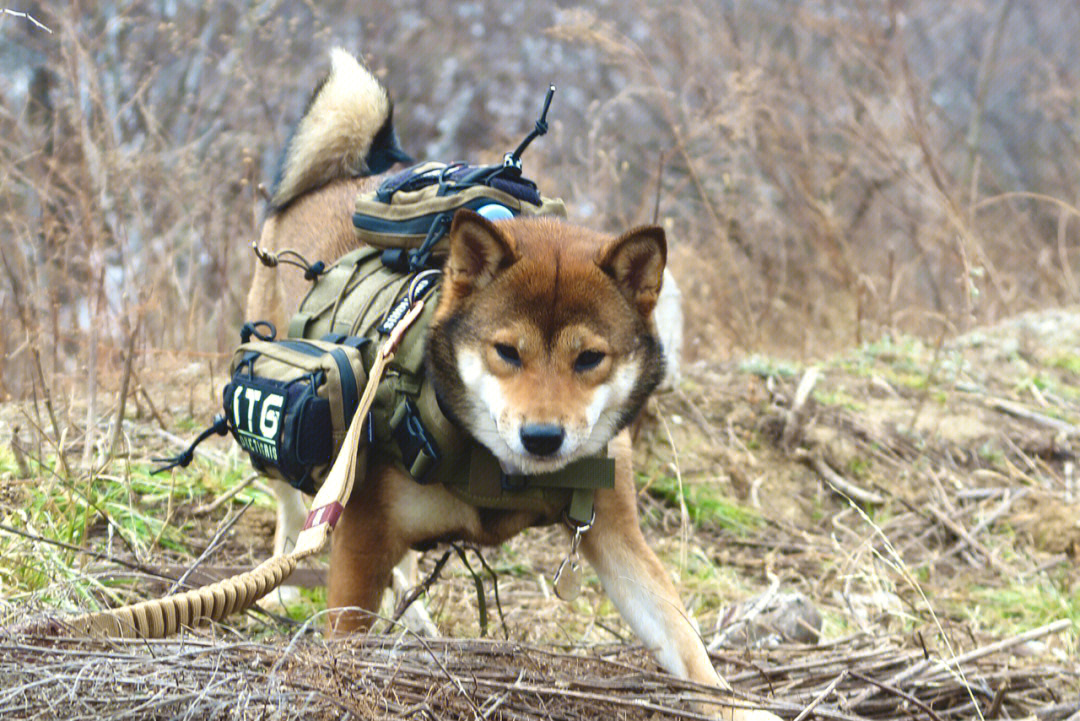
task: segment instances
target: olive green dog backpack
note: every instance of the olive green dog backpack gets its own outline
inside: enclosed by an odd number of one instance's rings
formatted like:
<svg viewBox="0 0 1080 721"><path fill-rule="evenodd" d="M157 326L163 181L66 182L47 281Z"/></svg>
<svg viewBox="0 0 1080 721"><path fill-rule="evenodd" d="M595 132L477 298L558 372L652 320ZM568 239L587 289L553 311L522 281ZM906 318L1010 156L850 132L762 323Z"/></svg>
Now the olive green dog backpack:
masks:
<svg viewBox="0 0 1080 721"><path fill-rule="evenodd" d="M413 301L437 288L451 220L458 208L469 208L494 220L522 215L566 215L562 201L540 196L532 182L498 167L428 162L388 178L376 191L358 196L353 221L362 247L343 256L327 269L323 263L309 265L306 274L314 280L311 290L290 322L287 339L275 339L276 331L267 321L245 324L223 396L224 424L260 472L285 480L306 493L314 493L340 448L381 338L388 336ZM404 401L390 389L376 396L371 434L397 433L404 468L421 481L435 460L432 446L419 435L410 442L399 427L412 421L411 398L419 388L423 373L423 331L436 304L431 303L398 351L392 374L382 385L405 391Z"/></svg>
<svg viewBox="0 0 1080 721"><path fill-rule="evenodd" d="M533 182L516 173L507 173L507 166L476 166L463 163L426 162L408 169L384 181L375 192L360 195L356 200L353 221L358 239L369 246L385 250L382 257L385 265L400 272L414 272L431 266L446 252L446 236L454 213L460 208L468 208L493 221L518 216L552 215L566 218L566 211L562 200L542 197Z"/></svg>

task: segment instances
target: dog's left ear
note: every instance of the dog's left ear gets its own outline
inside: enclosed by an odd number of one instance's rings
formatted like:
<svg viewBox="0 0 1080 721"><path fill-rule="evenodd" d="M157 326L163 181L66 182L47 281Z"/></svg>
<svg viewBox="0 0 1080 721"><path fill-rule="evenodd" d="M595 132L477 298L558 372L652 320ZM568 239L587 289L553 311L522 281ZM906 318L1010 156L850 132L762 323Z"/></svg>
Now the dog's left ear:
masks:
<svg viewBox="0 0 1080 721"><path fill-rule="evenodd" d="M502 231L493 223L474 211L463 208L455 213L449 234L449 255L444 267L444 273L453 293L460 297L464 297L488 284L499 271L512 264L516 259L513 239Z"/></svg>
<svg viewBox="0 0 1080 721"><path fill-rule="evenodd" d="M601 269L613 279L621 292L642 317L648 317L655 307L662 283L667 248L664 230L657 226L643 226L629 231L613 240L601 251L598 263Z"/></svg>

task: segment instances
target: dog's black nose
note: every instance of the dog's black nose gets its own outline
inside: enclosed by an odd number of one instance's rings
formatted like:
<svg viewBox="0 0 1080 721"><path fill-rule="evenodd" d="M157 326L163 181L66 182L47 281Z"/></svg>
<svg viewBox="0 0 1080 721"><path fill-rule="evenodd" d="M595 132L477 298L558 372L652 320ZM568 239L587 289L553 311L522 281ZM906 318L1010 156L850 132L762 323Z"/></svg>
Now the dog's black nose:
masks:
<svg viewBox="0 0 1080 721"><path fill-rule="evenodd" d="M529 453L539 456L547 456L556 452L560 447L565 436L564 430L561 426L553 424L527 424L520 429L520 437L523 445Z"/></svg>

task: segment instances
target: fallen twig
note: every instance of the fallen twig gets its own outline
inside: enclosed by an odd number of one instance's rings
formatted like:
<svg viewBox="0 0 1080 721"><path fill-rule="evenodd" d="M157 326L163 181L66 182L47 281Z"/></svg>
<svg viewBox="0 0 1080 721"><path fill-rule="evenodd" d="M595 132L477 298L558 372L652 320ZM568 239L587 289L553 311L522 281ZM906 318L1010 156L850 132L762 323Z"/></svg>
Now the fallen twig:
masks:
<svg viewBox="0 0 1080 721"><path fill-rule="evenodd" d="M973 550L979 553L990 567L1002 574L1011 574L1011 570L997 559L988 548L976 539L962 526L934 505L929 504L926 509L939 523L959 538Z"/></svg>
<svg viewBox="0 0 1080 721"><path fill-rule="evenodd" d="M436 562L431 572L405 596L397 606L392 619L392 623L397 623L409 608L422 594L426 593L438 578L443 568L449 559L453 549L447 549L444 553Z"/></svg>
<svg viewBox="0 0 1080 721"><path fill-rule="evenodd" d="M218 548L224 536L236 523L252 505L254 501L248 501L236 514L218 528L207 547L192 564L170 588L165 595L171 595L184 584L192 572L196 570L206 558Z"/></svg>
<svg viewBox="0 0 1080 721"><path fill-rule="evenodd" d="M851 671L851 675L856 678L899 697L923 710L933 721L941 721L941 718L934 712L932 708L914 696L885 682L879 681L857 671Z"/></svg>
<svg viewBox="0 0 1080 721"><path fill-rule="evenodd" d="M819 693L807 707L801 711L794 721L802 721L808 717L820 703L834 691L841 681L845 679L848 673L848 670L842 670L829 684L821 693Z"/></svg>
<svg viewBox="0 0 1080 721"><path fill-rule="evenodd" d="M259 478L261 474L255 473L250 475L239 484L230 489L216 498L211 503L198 506L192 511L193 515L199 516L211 513L247 488Z"/></svg>
<svg viewBox="0 0 1080 721"><path fill-rule="evenodd" d="M0 708L13 717L83 716L106 719L152 716L219 717L221 708L235 710L237 719L267 716L289 720L330 717L403 718L411 711L442 719L590 720L617 716L632 721L654 718L706 719L699 706L723 703L719 690L659 674L641 648L622 647L617 660L593 650L569 653L521 643L472 639L421 639L410 634L378 636L328 643L301 630L280 643L224 642L190 633L181 640L119 640L109 643L8 635L0 646ZM895 718L898 698L927 714L928 721L965 721L975 714L962 680L952 674L936 679L943 662L916 663L929 681L898 686L888 678L897 665L908 666L912 654L892 642L853 635L845 644L822 651L806 646L786 646L739 657L767 674L729 674L740 707L764 708L791 717L845 720ZM1012 668L1007 678L1011 691L1001 699L1002 716L1061 720L1078 709L1062 704L1035 684L1044 670ZM985 673L975 662L1006 650L1009 645L1052 630L1048 627L955 658L972 684L985 688L999 685L1000 673ZM835 708L826 702L832 694L849 698L866 689L889 691L893 697ZM54 704L60 696L66 699L61 715ZM994 659L993 669L1002 669L1002 659Z"/></svg>
<svg viewBox="0 0 1080 721"><path fill-rule="evenodd" d="M1080 426L1075 425L1029 409L1017 403L998 398L987 398L986 403L993 409L1037 424L1071 436L1080 436Z"/></svg>
<svg viewBox="0 0 1080 721"><path fill-rule="evenodd" d="M783 449L792 449L803 434L809 411L808 401L821 375L820 371L816 366L812 366L805 371L799 382L790 408L787 413L781 441Z"/></svg>
<svg viewBox="0 0 1080 721"><path fill-rule="evenodd" d="M1073 621L1069 619L1060 619L1040 627L971 651L951 659L940 661L939 665L943 668L951 667L955 668L1008 649L1020 644L1060 632L1069 628L1073 625Z"/></svg>
<svg viewBox="0 0 1080 721"><path fill-rule="evenodd" d="M943 670L958 669L974 661L1005 650L1020 644L1062 631L1070 627L1073 622L1068 619L1062 619L1032 630L979 648L951 659L935 661L926 659L891 677L884 683L888 686L897 687L903 682L916 680ZM850 708L856 708L882 689L876 686L864 691L850 702Z"/></svg>
<svg viewBox="0 0 1080 721"><path fill-rule="evenodd" d="M883 504L886 500L880 494L864 489L845 479L835 471L818 455L802 449L796 449L793 455L796 459L810 465L834 491L862 504L877 505Z"/></svg>
<svg viewBox="0 0 1080 721"><path fill-rule="evenodd" d="M1004 489L1005 497L995 510L988 514L975 526L967 534L973 538L993 524L999 518L1018 500L1026 496L1031 489L1027 487L1021 487L1014 493L1009 489ZM947 558L962 549L965 545L969 545L966 538L962 537L956 543L942 554L941 558Z"/></svg>
<svg viewBox="0 0 1080 721"><path fill-rule="evenodd" d="M17 11L6 8L0 8L0 15L8 15L26 20L41 29L51 34L53 31L48 27L43 24L31 15L25 12Z"/></svg>

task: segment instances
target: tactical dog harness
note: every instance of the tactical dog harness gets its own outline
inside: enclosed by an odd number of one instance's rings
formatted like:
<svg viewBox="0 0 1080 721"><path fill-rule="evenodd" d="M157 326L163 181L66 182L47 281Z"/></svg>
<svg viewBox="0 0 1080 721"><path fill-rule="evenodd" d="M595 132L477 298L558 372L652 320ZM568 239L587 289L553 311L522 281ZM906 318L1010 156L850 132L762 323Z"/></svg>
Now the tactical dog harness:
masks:
<svg viewBox="0 0 1080 721"><path fill-rule="evenodd" d="M387 179L374 192L358 196L353 221L361 247L343 256L327 269L323 263L309 264L293 251L284 251L314 284L289 324L287 339L275 340L276 329L266 321L245 324L231 367L232 378L223 391L224 413L209 432L231 432L258 470L286 481L307 494L314 494L338 452L377 353L378 342L391 333L413 303L427 297L426 309L405 332L387 376L380 380L369 415L365 442L374 459L391 461L421 484L440 483L460 499L479 508L534 512L539 524L554 523L564 512L572 526L590 522L594 489L613 486L613 462L605 457L581 459L553 473L529 475L506 474L490 451L463 433L444 413L424 372L424 347L427 328L437 303L441 274L438 270L448 246L447 234L454 211L466 207L495 218L525 215L566 215L561 200L546 198L514 166L476 166L430 162L417 165ZM273 265L277 259L256 248L263 261ZM176 462L184 466L191 460L190 450Z"/></svg>
<svg viewBox="0 0 1080 721"><path fill-rule="evenodd" d="M539 523L556 523L564 511L573 523L587 524L592 516L592 499L595 489L614 485L613 461L605 457L583 458L553 473L530 475L506 474L489 450L465 434L443 413L433 387L424 372L424 347L428 325L438 302L440 273L429 269L404 275L387 267L380 251L363 247L344 256L318 279L289 325L290 338L320 338L358 346L365 369L374 363L375 344L367 341L389 333L415 300L426 297L425 310L404 334L388 372L377 388L367 427L368 452L394 462L420 484L441 483L457 497L479 508L537 512Z"/></svg>

